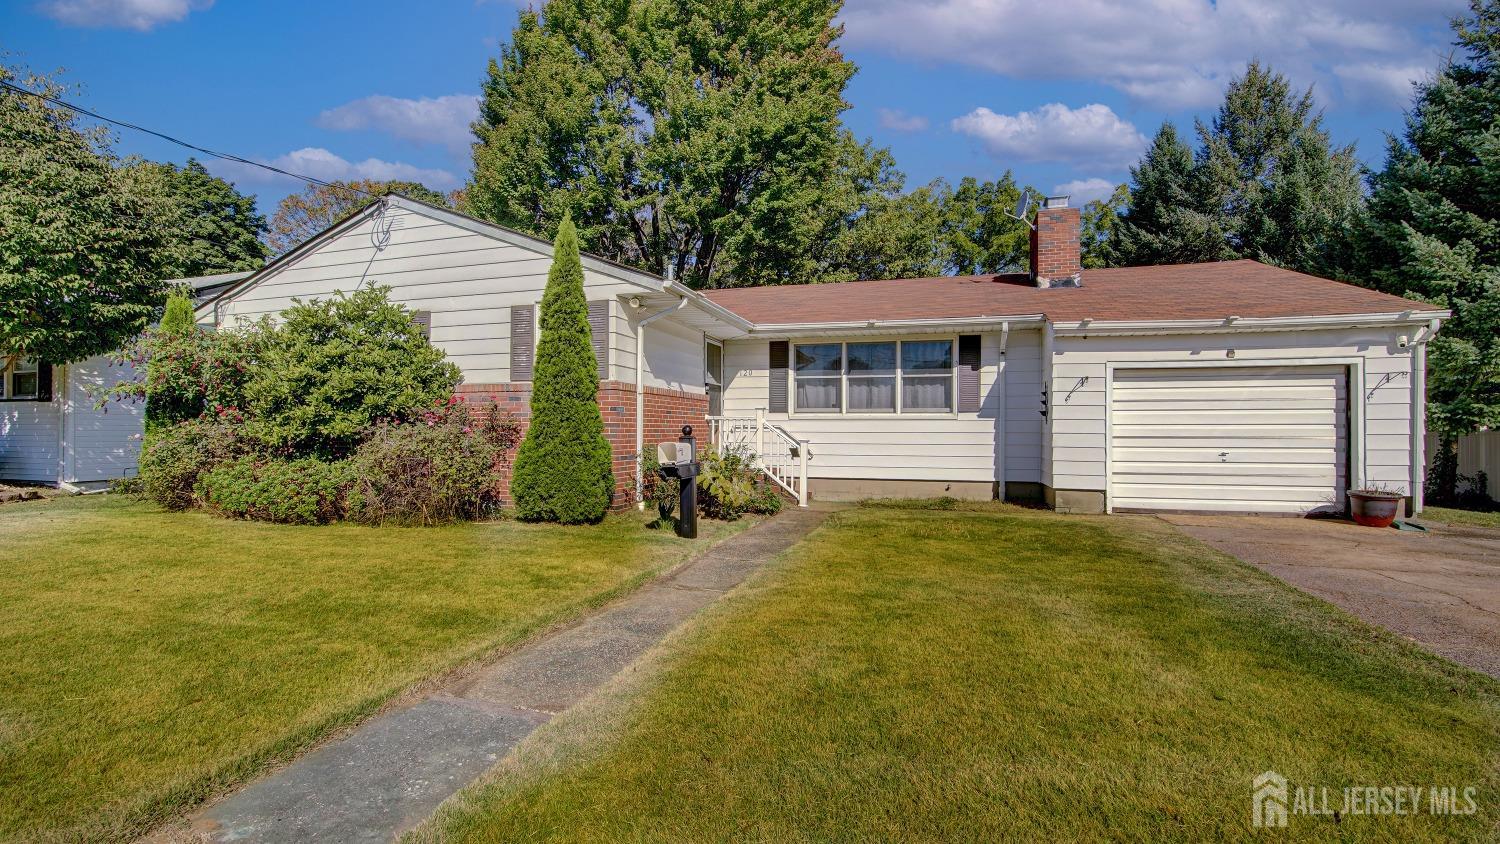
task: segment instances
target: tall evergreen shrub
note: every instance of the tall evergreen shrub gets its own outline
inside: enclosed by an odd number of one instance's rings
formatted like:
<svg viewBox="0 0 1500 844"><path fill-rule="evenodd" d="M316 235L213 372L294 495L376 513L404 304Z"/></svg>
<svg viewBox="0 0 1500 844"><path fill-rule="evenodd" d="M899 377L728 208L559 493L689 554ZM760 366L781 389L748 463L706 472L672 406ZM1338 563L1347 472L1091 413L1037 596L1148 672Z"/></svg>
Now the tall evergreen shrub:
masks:
<svg viewBox="0 0 1500 844"><path fill-rule="evenodd" d="M572 524L599 521L607 511L614 482L611 470L611 448L605 437L602 418L597 401L598 375L591 341L577 233L570 217L564 216L556 236L553 261L541 306L541 334L534 367L530 424L518 451L512 476L511 495L522 519Z"/></svg>

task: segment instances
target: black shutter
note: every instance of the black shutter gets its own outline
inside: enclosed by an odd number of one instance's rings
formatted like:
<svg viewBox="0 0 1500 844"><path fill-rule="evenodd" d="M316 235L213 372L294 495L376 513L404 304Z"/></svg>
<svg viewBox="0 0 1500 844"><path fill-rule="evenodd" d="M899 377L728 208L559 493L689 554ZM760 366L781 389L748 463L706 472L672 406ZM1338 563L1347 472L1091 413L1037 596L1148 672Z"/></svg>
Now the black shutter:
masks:
<svg viewBox="0 0 1500 844"><path fill-rule="evenodd" d="M36 402L48 402L52 401L53 377L53 368L51 364L42 360L38 364L37 387Z"/></svg>
<svg viewBox="0 0 1500 844"><path fill-rule="evenodd" d="M510 366L512 382L531 381L533 376L533 366L535 355L535 329L534 306L530 305L511 306L510 313Z"/></svg>
<svg viewBox="0 0 1500 844"><path fill-rule="evenodd" d="M608 366L609 331L609 304L607 300L588 302L588 317L591 335L591 342L596 360L597 372L600 381L607 380L609 375Z"/></svg>
<svg viewBox="0 0 1500 844"><path fill-rule="evenodd" d="M770 341L769 346L769 386L768 411L772 413L788 413L788 385L789 341Z"/></svg>
<svg viewBox="0 0 1500 844"><path fill-rule="evenodd" d="M961 335L958 339L958 408L959 412L979 412L981 405L980 391L981 345L980 335Z"/></svg>
<svg viewBox="0 0 1500 844"><path fill-rule="evenodd" d="M430 340L431 334L431 312L423 310L412 312L411 319L412 323L419 329L423 337Z"/></svg>

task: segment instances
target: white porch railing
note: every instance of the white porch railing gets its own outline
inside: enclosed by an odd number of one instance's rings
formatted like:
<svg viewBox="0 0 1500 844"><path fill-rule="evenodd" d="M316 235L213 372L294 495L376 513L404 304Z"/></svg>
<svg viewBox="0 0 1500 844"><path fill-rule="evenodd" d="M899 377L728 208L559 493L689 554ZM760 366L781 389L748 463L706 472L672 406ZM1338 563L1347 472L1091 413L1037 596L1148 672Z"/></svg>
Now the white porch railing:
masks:
<svg viewBox="0 0 1500 844"><path fill-rule="evenodd" d="M753 457L758 468L769 478L797 499L799 506L807 507L809 444L794 437L784 429L766 421L764 409L757 409L755 417L708 416L710 441L714 446L741 449Z"/></svg>

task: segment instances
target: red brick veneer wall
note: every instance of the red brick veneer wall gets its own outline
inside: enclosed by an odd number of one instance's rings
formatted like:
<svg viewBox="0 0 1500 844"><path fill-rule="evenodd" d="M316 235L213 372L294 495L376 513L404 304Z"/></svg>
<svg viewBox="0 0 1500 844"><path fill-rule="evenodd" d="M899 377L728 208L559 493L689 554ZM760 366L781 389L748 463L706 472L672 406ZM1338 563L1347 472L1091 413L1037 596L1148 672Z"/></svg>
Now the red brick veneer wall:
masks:
<svg viewBox="0 0 1500 844"><path fill-rule="evenodd" d="M629 382L605 381L600 384L598 400L604 424L604 431L612 451L612 471L615 483L610 509L621 512L635 504L634 484L636 463L635 444L635 386ZM682 425L692 425L701 442L708 434L706 422L708 400L707 395L647 386L644 390L644 447L653 449L658 442L678 439ZM530 415L529 403L531 387L530 383L506 383L502 384L462 384L455 391L464 402L478 404L493 402L499 412L517 420L524 434ZM508 462L503 478L506 504L510 504Z"/></svg>

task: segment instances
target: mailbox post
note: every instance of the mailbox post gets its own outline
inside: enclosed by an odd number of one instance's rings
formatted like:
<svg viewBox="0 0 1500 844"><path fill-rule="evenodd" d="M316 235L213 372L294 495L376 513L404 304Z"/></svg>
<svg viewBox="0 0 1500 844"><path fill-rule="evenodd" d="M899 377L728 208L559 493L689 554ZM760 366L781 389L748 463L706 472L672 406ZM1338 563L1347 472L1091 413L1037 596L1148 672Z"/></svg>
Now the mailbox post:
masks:
<svg viewBox="0 0 1500 844"><path fill-rule="evenodd" d="M696 478L699 472L700 465L696 459L696 445L691 426L683 426L682 435L677 442L663 442L658 445L658 460L662 478L673 478L679 480L679 517L675 531L681 538L697 538L696 513Z"/></svg>

